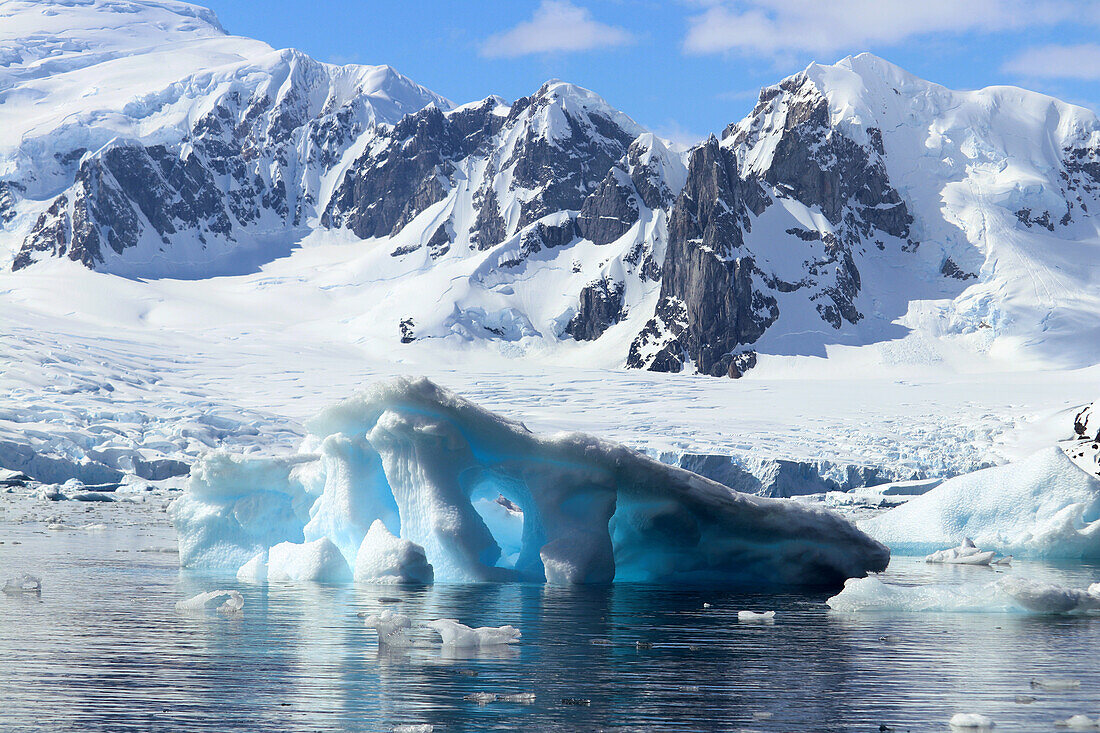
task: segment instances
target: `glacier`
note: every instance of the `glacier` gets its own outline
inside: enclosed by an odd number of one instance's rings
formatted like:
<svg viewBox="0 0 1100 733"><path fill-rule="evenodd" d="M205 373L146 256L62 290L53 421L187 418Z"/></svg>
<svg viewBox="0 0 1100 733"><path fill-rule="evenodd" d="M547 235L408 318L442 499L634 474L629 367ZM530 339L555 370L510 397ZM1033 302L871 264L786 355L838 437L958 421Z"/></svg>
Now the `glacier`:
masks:
<svg viewBox="0 0 1100 733"><path fill-rule="evenodd" d="M888 546L897 554L914 555L931 553L970 537L982 549L1025 557L1089 559L1100 558L1100 480L1080 468L1059 447L1051 446L1017 462L973 472L947 480L932 490L880 515L859 522L860 528Z"/></svg>
<svg viewBox="0 0 1100 733"><path fill-rule="evenodd" d="M846 579L885 569L890 552L837 514L791 501L742 494L690 472L658 462L624 446L582 433L535 435L522 424L494 414L428 380L401 378L381 382L328 408L306 423L309 432L296 455L271 458L212 452L197 462L184 494L169 509L178 534L181 566L198 570L232 572L257 580L421 582L527 581L572 584L619 582L718 583L749 587L837 586ZM512 508L487 521L477 509L502 497Z"/></svg>

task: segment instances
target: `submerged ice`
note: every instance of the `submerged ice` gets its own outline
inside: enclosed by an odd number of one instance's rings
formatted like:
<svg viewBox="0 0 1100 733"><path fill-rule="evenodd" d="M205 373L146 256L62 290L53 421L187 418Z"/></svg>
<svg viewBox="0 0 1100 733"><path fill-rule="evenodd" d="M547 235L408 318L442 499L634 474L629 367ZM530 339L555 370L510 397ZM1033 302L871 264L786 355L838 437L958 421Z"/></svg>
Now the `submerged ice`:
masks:
<svg viewBox="0 0 1100 733"><path fill-rule="evenodd" d="M787 501L741 494L685 470L659 463L623 446L580 433L538 436L425 380L397 379L379 384L329 408L308 423L309 434L296 457L263 459L212 452L194 467L187 492L171 507L183 566L231 571L256 579L393 582L532 580L556 583L600 583L613 581L720 582L753 586L830 585L886 567L888 550L832 512Z"/></svg>

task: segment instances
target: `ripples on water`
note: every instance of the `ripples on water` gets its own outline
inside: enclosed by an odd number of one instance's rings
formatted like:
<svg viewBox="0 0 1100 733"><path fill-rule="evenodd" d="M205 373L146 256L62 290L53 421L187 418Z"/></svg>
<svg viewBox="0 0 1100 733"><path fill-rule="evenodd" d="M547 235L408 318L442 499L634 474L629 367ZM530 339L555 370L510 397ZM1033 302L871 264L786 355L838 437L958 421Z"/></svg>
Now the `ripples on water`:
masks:
<svg viewBox="0 0 1100 733"><path fill-rule="evenodd" d="M944 731L953 712L989 714L1003 731L1053 730L1053 721L1079 712L1098 716L1100 619L966 614L837 614L826 611L823 595L752 596L724 591L623 585L607 588L568 588L521 585L438 586L429 588L253 586L179 575L174 554L143 551L173 544L167 531L48 532L0 525L0 579L30 570L43 576L42 596L0 596L0 731L388 731L401 724L432 723L437 731L531 730L792 731L877 731L882 723L901 731ZM439 646L382 652L356 612L379 610L382 595L402 598L394 607L420 621L449 616L474 626L512 624L524 632L519 646L480 654L445 653ZM239 587L247 601L241 618L177 614L174 602L217 587ZM966 573L987 581L993 571L983 568L942 568L897 561L891 572L916 582ZM1100 576L1095 568L1065 569L1031 566L1012 569L1083 587ZM533 705L495 702L481 706L463 697L476 692L537 694ZM1080 679L1081 689L1058 692L1031 689L1030 679L1043 676ZM738 624L738 609L778 610L775 624ZM565 705L562 698L589 698L591 706ZM1015 703L1016 695L1035 696L1032 704Z"/></svg>

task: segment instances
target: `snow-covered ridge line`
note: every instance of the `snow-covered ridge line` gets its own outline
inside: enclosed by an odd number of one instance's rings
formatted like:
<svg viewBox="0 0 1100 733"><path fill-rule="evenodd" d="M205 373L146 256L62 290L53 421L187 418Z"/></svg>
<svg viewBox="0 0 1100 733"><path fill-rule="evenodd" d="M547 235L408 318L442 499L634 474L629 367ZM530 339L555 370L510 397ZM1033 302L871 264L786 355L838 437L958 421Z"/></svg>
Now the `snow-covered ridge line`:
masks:
<svg viewBox="0 0 1100 733"><path fill-rule="evenodd" d="M372 253L348 286L375 305L355 336L409 350L441 340L450 348L478 343L510 355L566 353L583 363L739 377L771 356L818 358L848 347L865 347L880 363L965 361L960 354L1018 368L1081 367L1100 361L1099 239L1093 216L1100 208L1100 126L1092 112L1009 86L959 93L922 80L869 53L809 68L765 89L750 116L685 152L660 140L588 90L555 79L512 103L494 97L457 107L386 67L336 67L224 32L178 4L88 1L45 16L26 3L11 3L15 44L41 36L59 44L54 67L19 61L0 73L0 93L17 123L0 142L0 258L18 271L58 256L128 277L197 277L254 272L317 235L337 231L368 242L348 259ZM146 42L173 40L169 59Z"/></svg>

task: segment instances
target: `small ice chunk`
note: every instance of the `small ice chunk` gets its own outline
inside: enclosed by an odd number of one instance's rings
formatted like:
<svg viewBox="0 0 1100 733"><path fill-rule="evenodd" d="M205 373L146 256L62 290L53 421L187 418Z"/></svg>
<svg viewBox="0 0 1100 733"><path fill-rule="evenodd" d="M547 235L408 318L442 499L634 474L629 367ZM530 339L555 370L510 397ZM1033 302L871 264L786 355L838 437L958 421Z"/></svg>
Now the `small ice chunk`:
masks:
<svg viewBox="0 0 1100 733"><path fill-rule="evenodd" d="M1029 704L1033 703L1037 699L1033 696L1027 695L1015 695L1014 702L1018 704Z"/></svg>
<svg viewBox="0 0 1100 733"><path fill-rule="evenodd" d="M975 713L957 713L950 719L949 724L952 728L971 730L989 730L995 727L994 721L987 716Z"/></svg>
<svg viewBox="0 0 1100 733"><path fill-rule="evenodd" d="M431 724L404 724L394 726L391 733L432 733L435 727Z"/></svg>
<svg viewBox="0 0 1100 733"><path fill-rule="evenodd" d="M636 648L640 650L650 649L654 648L652 642L647 641L643 640L638 640L640 641L636 641Z"/></svg>
<svg viewBox="0 0 1100 733"><path fill-rule="evenodd" d="M534 702L536 698L535 693L525 692L527 693L520 693L500 695L497 696L497 700L501 702L507 702L519 704L530 704Z"/></svg>
<svg viewBox="0 0 1100 733"><path fill-rule="evenodd" d="M485 705L495 701L499 698L495 693L480 692L465 695L463 699L474 702L479 705Z"/></svg>
<svg viewBox="0 0 1100 733"><path fill-rule="evenodd" d="M712 604L705 602L703 604L703 608L706 609L708 609L712 607Z"/></svg>
<svg viewBox="0 0 1100 733"><path fill-rule="evenodd" d="M243 596L237 591L231 590L227 599L216 609L221 613L228 615L236 614L242 611L244 604Z"/></svg>
<svg viewBox="0 0 1100 733"><path fill-rule="evenodd" d="M764 711L757 711L753 713L753 718L760 720L764 720L772 718L774 714L772 712Z"/></svg>
<svg viewBox="0 0 1100 733"><path fill-rule="evenodd" d="M239 613L243 608L244 604L243 596L236 590L224 590L220 589L197 594L189 599L175 603L175 609L179 612L203 611L209 602L224 597L228 598L216 609L222 613L228 615Z"/></svg>
<svg viewBox="0 0 1100 733"><path fill-rule="evenodd" d="M1039 688L1049 690L1065 690L1078 689L1082 686L1080 680L1069 678L1033 678L1030 683L1033 688Z"/></svg>
<svg viewBox="0 0 1100 733"><path fill-rule="evenodd" d="M518 641L521 635L520 630L512 626L470 628L453 619L438 619L427 622L425 626L433 629L440 633L444 646L463 647L483 647L514 643Z"/></svg>
<svg viewBox="0 0 1100 733"><path fill-rule="evenodd" d="M301 543L282 542L271 547L268 551L267 577L269 581L276 580L327 582L343 582L351 579L351 570L337 546L326 536L311 542Z"/></svg>
<svg viewBox="0 0 1100 733"><path fill-rule="evenodd" d="M591 706L591 700L586 698L561 698L561 705L582 706Z"/></svg>
<svg viewBox="0 0 1100 733"><path fill-rule="evenodd" d="M761 622L774 620L776 611L756 612L749 610L742 610L738 612L738 622Z"/></svg>
<svg viewBox="0 0 1100 733"><path fill-rule="evenodd" d="M1100 721L1094 720L1083 714L1076 714L1067 719L1055 721L1054 725L1057 727L1063 727L1076 730L1096 730L1100 725Z"/></svg>
<svg viewBox="0 0 1100 733"><path fill-rule="evenodd" d="M2 590L3 593L11 595L26 593L41 594L41 582L40 578L27 574L21 576L7 580Z"/></svg>
<svg viewBox="0 0 1100 733"><path fill-rule="evenodd" d="M603 646L611 646L612 642L608 639L602 638L594 638L590 640L590 645Z"/></svg>
<svg viewBox="0 0 1100 733"><path fill-rule="evenodd" d="M968 537L957 547L934 552L925 557L925 563L977 565L990 565L997 553L994 551L981 551L972 540Z"/></svg>
<svg viewBox="0 0 1100 733"><path fill-rule="evenodd" d="M386 608L378 614L368 615L364 620L365 627L377 630L380 645L393 646L408 646L410 642L407 632L412 626L411 619L407 616Z"/></svg>
<svg viewBox="0 0 1100 733"><path fill-rule="evenodd" d="M359 582L384 583L396 584L403 583L432 584L434 577L433 567L426 559L424 548L408 540L396 537L389 531L381 520L375 520L370 527L357 552L354 569L354 579Z"/></svg>

